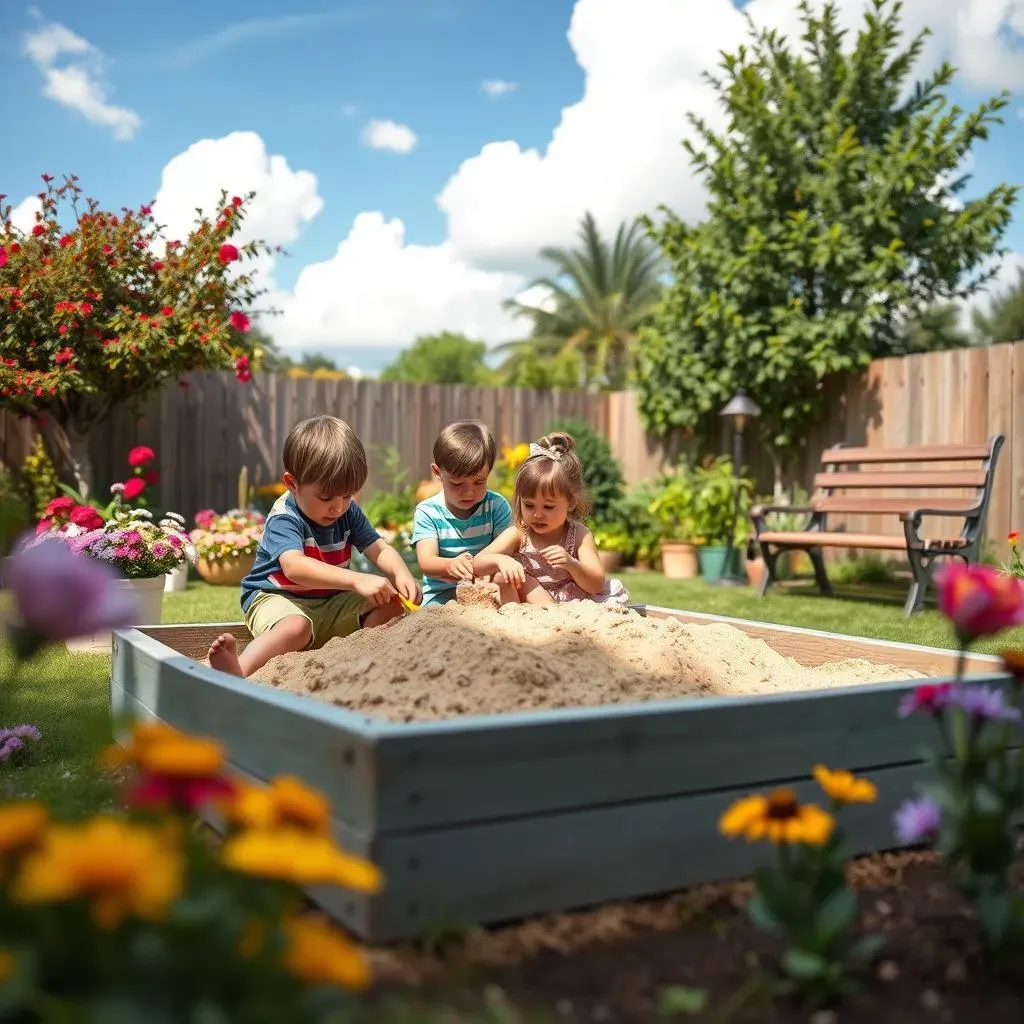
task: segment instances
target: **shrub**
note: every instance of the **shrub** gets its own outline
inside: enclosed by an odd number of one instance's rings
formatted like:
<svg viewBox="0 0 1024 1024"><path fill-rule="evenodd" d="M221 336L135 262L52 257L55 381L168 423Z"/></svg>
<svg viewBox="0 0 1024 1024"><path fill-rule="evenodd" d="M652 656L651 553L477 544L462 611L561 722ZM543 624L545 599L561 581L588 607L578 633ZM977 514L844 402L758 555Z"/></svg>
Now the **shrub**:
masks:
<svg viewBox="0 0 1024 1024"><path fill-rule="evenodd" d="M57 472L47 450L43 437L40 433L36 438L32 449L23 462L22 472L31 502L34 518L43 518L50 501L60 493L60 486Z"/></svg>
<svg viewBox="0 0 1024 1024"><path fill-rule="evenodd" d="M583 465L584 477L591 503L593 521L599 522L609 520L614 514L616 505L623 497L625 483L621 465L615 457L608 442L581 420L569 418L557 420L547 426L547 432L566 432L574 438L577 453Z"/></svg>

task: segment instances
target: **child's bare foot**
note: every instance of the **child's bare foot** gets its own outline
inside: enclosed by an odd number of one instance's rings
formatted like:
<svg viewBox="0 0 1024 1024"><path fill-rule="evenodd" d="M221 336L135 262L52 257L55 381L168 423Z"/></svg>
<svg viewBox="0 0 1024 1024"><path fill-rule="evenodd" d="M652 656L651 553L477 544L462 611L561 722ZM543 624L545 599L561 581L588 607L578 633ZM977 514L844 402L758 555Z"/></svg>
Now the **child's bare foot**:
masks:
<svg viewBox="0 0 1024 1024"><path fill-rule="evenodd" d="M229 633L224 633L217 638L210 647L208 657L211 667L223 672L241 677L243 673L239 660L237 650L237 644L235 636Z"/></svg>

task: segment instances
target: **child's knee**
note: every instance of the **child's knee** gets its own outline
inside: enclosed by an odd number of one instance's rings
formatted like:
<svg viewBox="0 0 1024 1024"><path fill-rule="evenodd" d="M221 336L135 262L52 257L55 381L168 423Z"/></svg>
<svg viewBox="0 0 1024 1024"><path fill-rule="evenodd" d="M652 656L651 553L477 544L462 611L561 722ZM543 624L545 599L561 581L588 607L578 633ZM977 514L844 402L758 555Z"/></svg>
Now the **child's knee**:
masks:
<svg viewBox="0 0 1024 1024"><path fill-rule="evenodd" d="M290 615L276 622L272 629L276 639L290 650L304 650L312 640L313 633L310 621L304 615Z"/></svg>
<svg viewBox="0 0 1024 1024"><path fill-rule="evenodd" d="M396 601L392 601L387 604L372 609L363 616L361 623L362 628L373 628L401 617L406 613L403 606Z"/></svg>

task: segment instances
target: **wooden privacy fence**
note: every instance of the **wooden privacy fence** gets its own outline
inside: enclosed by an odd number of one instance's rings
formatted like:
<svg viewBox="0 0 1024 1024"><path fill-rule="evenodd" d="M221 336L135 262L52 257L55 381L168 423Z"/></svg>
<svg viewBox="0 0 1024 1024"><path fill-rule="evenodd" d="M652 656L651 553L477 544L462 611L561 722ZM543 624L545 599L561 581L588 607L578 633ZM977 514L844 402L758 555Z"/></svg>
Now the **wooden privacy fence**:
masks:
<svg viewBox="0 0 1024 1024"><path fill-rule="evenodd" d="M534 391L368 381L300 379L261 374L243 386L228 374L193 375L187 388L170 386L145 402L139 418L124 408L96 429L91 447L99 488L124 477L126 452L135 444L148 444L158 452L164 500L189 515L201 507L227 508L235 504L239 471L246 465L253 485L278 479L283 438L294 421L316 413L332 413L349 421L370 449L371 473L367 491L384 484L382 449L394 447L411 483L427 475L433 439L442 427L456 418L476 417L491 425L500 441L518 442L539 437L557 417L577 416L608 438L630 484L650 478L667 462L664 447L644 433L634 393L592 394L576 391ZM825 447L838 442L869 447L982 442L997 432L1007 437L998 466L989 519L989 537L1004 556L1009 529L1024 528L1024 342L874 361L863 376L825 381L826 416L791 462L789 478L808 486ZM33 437L28 422L0 416L0 446L5 460L19 463ZM896 517L851 516L834 520L837 527L862 532L899 533ZM770 490L773 472L766 451L750 445L750 469L762 492ZM728 451L728 439L723 433L721 451Z"/></svg>

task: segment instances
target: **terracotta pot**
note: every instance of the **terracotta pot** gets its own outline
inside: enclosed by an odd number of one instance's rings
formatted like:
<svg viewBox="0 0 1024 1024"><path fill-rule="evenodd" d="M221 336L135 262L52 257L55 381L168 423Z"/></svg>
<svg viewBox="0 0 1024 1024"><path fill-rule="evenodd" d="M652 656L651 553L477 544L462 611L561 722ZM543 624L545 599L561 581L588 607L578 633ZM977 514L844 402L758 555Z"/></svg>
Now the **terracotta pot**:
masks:
<svg viewBox="0 0 1024 1024"><path fill-rule="evenodd" d="M138 604L139 615L137 626L161 625L165 580L164 574L155 577L140 579L118 579L117 586L134 590ZM76 653L110 654L111 650L112 636L109 630L86 636L67 640L65 645L69 651Z"/></svg>
<svg viewBox="0 0 1024 1024"><path fill-rule="evenodd" d="M206 561L202 556L198 560L196 568L203 580L212 585L219 586L238 586L254 565L255 559L255 553L228 559Z"/></svg>
<svg viewBox="0 0 1024 1024"><path fill-rule="evenodd" d="M599 559L603 568L606 573L610 573L618 571L622 567L623 559L623 554L619 551L598 551Z"/></svg>
<svg viewBox="0 0 1024 1024"><path fill-rule="evenodd" d="M766 571L766 565L763 558L759 556L755 558L747 558L745 561L745 570L749 586L755 589L759 587Z"/></svg>
<svg viewBox="0 0 1024 1024"><path fill-rule="evenodd" d="M662 572L666 578L677 579L689 579L696 578L699 574L699 560L696 546L685 541L663 539L660 543L661 553Z"/></svg>

